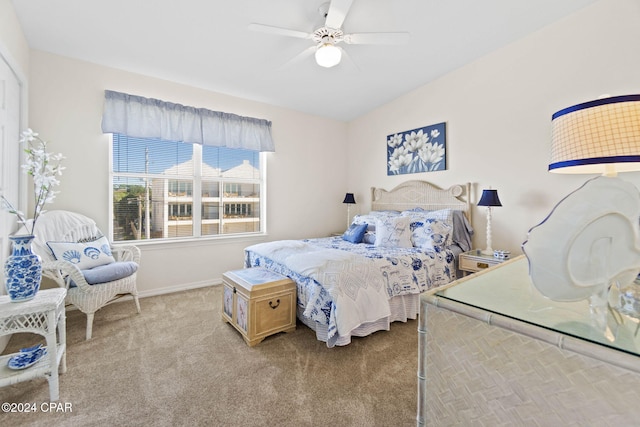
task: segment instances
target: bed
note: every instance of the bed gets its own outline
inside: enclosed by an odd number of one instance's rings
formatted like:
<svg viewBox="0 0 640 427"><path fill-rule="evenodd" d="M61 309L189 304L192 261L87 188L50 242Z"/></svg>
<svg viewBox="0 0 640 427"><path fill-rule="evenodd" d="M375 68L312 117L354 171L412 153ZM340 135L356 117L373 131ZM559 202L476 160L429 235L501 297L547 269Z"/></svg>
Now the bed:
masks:
<svg viewBox="0 0 640 427"><path fill-rule="evenodd" d="M262 243L245 248L245 268L261 266L291 278L297 284L297 316L300 321L315 331L317 339L327 343L328 347L348 345L353 336L363 337L379 330L389 330L392 322L416 318L419 311L419 296L422 292L448 283L458 278L457 260L459 254L471 248L471 213L469 200L470 184L456 185L444 190L425 181L412 180L399 185L390 191L375 187L371 189L371 211L355 216L348 230L341 236L296 240L285 240Z"/></svg>

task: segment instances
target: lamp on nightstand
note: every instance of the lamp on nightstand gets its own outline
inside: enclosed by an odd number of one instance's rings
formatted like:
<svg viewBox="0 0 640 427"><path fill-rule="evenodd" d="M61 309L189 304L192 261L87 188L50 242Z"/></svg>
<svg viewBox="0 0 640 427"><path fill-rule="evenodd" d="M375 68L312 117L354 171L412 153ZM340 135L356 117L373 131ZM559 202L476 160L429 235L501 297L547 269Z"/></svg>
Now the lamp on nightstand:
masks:
<svg viewBox="0 0 640 427"><path fill-rule="evenodd" d="M352 204L356 204L355 198L353 193L346 193L343 203L348 205L347 206L348 211L347 214L347 228L349 228L351 218L350 211L350 205Z"/></svg>
<svg viewBox="0 0 640 427"><path fill-rule="evenodd" d="M486 255L493 255L493 250L491 246L492 242L491 237L491 208L494 207L502 206L498 196L497 190L493 189L484 189L481 198L477 206L487 206L487 221L486 240L487 248L481 252Z"/></svg>

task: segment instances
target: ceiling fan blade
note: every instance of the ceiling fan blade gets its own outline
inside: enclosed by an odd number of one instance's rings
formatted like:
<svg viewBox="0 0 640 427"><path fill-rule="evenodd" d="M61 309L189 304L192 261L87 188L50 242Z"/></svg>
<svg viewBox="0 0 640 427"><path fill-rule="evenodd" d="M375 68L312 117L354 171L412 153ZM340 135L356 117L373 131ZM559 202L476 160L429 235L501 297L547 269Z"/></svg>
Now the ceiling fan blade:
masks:
<svg viewBox="0 0 640 427"><path fill-rule="evenodd" d="M349 55L347 51L340 46L337 46L341 49L344 60L344 64L353 68L357 71L360 72L361 70L356 61L354 61L352 57Z"/></svg>
<svg viewBox="0 0 640 427"><path fill-rule="evenodd" d="M329 7L326 18L325 25L327 27L335 29L340 29L342 26L344 21L353 1L354 0L332 0Z"/></svg>
<svg viewBox="0 0 640 427"><path fill-rule="evenodd" d="M307 39L311 39L313 36L313 34L301 31L283 28L255 23L251 23L248 27L249 30L265 33L293 37Z"/></svg>
<svg viewBox="0 0 640 427"><path fill-rule="evenodd" d="M304 50L277 68L279 69L283 69L297 64L303 61L314 53L316 49L316 46L310 46L310 47Z"/></svg>
<svg viewBox="0 0 640 427"><path fill-rule="evenodd" d="M410 34L405 32L397 32L393 33L363 33L345 34L343 39L346 44L359 44L382 45L397 45L406 44L410 38Z"/></svg>

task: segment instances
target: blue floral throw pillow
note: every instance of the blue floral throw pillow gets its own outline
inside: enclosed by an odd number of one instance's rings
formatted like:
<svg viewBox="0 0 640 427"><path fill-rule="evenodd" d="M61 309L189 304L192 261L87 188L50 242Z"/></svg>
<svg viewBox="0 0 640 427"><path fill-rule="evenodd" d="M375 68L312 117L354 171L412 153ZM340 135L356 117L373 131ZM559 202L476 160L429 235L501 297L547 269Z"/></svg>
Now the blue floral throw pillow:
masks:
<svg viewBox="0 0 640 427"><path fill-rule="evenodd" d="M57 260L65 260L75 265L81 270L91 269L91 268L115 262L110 249L110 245L108 239L104 236L93 241L80 243L70 242L47 242L47 245Z"/></svg>
<svg viewBox="0 0 640 427"><path fill-rule="evenodd" d="M357 244L362 242L365 233L367 229L368 224L363 223L361 224L351 224L348 230L347 229L341 238L346 241Z"/></svg>
<svg viewBox="0 0 640 427"><path fill-rule="evenodd" d="M421 247L424 241L416 242L416 237L420 240L420 236L416 236L416 232L420 233L423 231L418 229L422 225L432 223L437 220L441 223L448 225L452 227L453 221L453 209L444 209L433 211L413 210L403 211L401 215L410 217L412 221L412 229L414 233L413 239L415 247ZM450 230L447 234L446 246L453 244L453 234Z"/></svg>
<svg viewBox="0 0 640 427"><path fill-rule="evenodd" d="M443 251L446 247L452 228L451 226L441 221L431 219L423 222L418 221L411 223L412 233L412 239L414 246L427 250L434 250L437 252Z"/></svg>

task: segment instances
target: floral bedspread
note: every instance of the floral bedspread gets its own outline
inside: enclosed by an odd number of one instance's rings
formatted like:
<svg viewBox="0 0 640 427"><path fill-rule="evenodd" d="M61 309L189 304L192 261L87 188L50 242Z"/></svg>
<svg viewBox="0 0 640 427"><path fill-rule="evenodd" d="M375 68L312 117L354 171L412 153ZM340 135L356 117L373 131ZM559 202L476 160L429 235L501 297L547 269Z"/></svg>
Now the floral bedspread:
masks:
<svg viewBox="0 0 640 427"><path fill-rule="evenodd" d="M328 326L328 346L332 346L338 336L346 335L363 323L374 321L390 315L388 299L397 295L414 294L446 284L455 279L455 255L449 250L440 252L411 248L398 248L378 247L368 244L355 244L345 241L340 237L314 239L278 241L254 245L245 249L245 267L262 266L289 277L297 283L297 302L305 317Z"/></svg>

